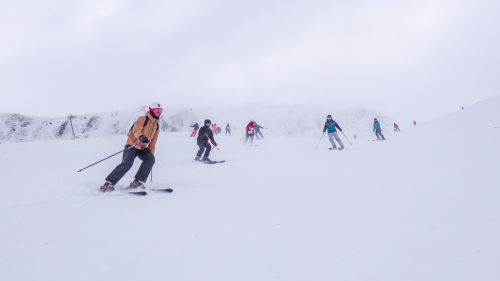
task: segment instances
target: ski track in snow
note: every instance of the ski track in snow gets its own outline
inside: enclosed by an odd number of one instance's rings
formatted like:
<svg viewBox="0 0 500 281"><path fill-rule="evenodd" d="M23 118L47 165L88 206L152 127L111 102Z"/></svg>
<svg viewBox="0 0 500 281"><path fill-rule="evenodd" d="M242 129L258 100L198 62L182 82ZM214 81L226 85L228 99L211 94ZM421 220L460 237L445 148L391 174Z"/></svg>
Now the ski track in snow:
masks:
<svg viewBox="0 0 500 281"><path fill-rule="evenodd" d="M101 194L96 190L106 176L119 162L119 156L78 174L76 170L122 148L126 137L118 136L90 139L0 144L2 180L0 203L0 279L5 280L252 280L482 280L500 281L500 218L499 187L500 131L493 129L500 118L498 98L396 135L389 135L386 142L368 142L364 139L353 140L352 147L345 141L345 151L329 151L326 136L318 150L314 150L318 138L269 137L252 147L241 145L240 136L216 137L222 150L213 152L211 158L228 162L214 165L204 165L193 160L197 147L187 133L162 133L157 148L157 161L153 171L154 181L146 184L154 188L174 187L174 193L151 193L142 198L121 193ZM119 185L123 187L131 181L141 161L137 161Z"/></svg>

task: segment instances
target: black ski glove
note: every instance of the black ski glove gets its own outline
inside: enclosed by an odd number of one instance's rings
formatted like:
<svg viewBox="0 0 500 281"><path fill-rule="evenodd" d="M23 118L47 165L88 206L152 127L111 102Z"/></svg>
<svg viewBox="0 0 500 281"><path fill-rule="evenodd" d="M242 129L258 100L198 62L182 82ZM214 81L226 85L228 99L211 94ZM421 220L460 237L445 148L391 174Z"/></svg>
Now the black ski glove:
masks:
<svg viewBox="0 0 500 281"><path fill-rule="evenodd" d="M150 141L149 140L146 136L142 135L139 137L139 141L143 144L149 144Z"/></svg>

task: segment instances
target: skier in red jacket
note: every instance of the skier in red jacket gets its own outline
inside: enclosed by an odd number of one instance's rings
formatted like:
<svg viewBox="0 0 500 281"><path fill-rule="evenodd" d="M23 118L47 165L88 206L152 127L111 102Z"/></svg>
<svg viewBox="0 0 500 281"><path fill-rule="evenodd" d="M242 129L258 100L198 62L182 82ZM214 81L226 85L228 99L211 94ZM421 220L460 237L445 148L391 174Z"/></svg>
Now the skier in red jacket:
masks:
<svg viewBox="0 0 500 281"><path fill-rule="evenodd" d="M250 144L253 145L253 143L255 132L255 124L256 124L253 120L251 121L250 121L246 127L246 135L245 144L247 143L250 138Z"/></svg>

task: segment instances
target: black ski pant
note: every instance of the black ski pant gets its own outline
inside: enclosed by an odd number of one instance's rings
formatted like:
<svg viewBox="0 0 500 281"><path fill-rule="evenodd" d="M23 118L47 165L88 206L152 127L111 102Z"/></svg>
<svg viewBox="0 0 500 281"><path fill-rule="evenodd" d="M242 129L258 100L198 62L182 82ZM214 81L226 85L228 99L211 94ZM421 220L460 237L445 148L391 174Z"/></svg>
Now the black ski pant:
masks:
<svg viewBox="0 0 500 281"><path fill-rule="evenodd" d="M210 154L212 148L209 142L207 141L203 141L205 142L198 142L199 150L197 154L197 157L201 157L203 153L204 153L203 157L208 158Z"/></svg>
<svg viewBox="0 0 500 281"><path fill-rule="evenodd" d="M134 148L127 149L130 145L125 146L126 149L123 154L122 163L117 166L105 179L110 182L115 186L119 181L130 169L133 165L135 158L138 157L142 162L139 169L135 175L135 179L145 183L149 175L155 162L155 158L151 151L148 148L141 150Z"/></svg>
<svg viewBox="0 0 500 281"><path fill-rule="evenodd" d="M247 133L246 135L245 144L247 143L250 138L250 143L253 144L254 136L254 134L249 134Z"/></svg>
<svg viewBox="0 0 500 281"><path fill-rule="evenodd" d="M259 130L260 131L256 131L255 134L256 138L259 139L264 139L264 137L261 131Z"/></svg>
<svg viewBox="0 0 500 281"><path fill-rule="evenodd" d="M227 129L226 130L225 135L228 135L228 133L231 137L231 131Z"/></svg>
<svg viewBox="0 0 500 281"><path fill-rule="evenodd" d="M376 135L378 140L383 139L381 140L385 140L385 138L381 132L381 129L376 129Z"/></svg>

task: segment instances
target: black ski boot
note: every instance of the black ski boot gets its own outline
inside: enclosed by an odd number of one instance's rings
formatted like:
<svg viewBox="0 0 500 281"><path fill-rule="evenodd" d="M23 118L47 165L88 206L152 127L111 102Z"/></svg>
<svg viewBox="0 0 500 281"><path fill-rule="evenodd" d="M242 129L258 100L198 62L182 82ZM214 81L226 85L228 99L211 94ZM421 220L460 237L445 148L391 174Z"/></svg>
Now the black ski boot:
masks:
<svg viewBox="0 0 500 281"><path fill-rule="evenodd" d="M211 160L207 157L203 157L202 160L203 162L207 162L210 163L215 162Z"/></svg>
<svg viewBox="0 0 500 281"><path fill-rule="evenodd" d="M99 191L100 190L102 192L110 192L115 191L115 189L111 182L107 181L100 187Z"/></svg>
<svg viewBox="0 0 500 281"><path fill-rule="evenodd" d="M129 189L136 189L140 188L141 189L145 189L144 183L136 179L134 181L130 183L130 185L126 188Z"/></svg>
<svg viewBox="0 0 500 281"><path fill-rule="evenodd" d="M197 156L196 156L194 160L197 161L202 161L202 158Z"/></svg>

